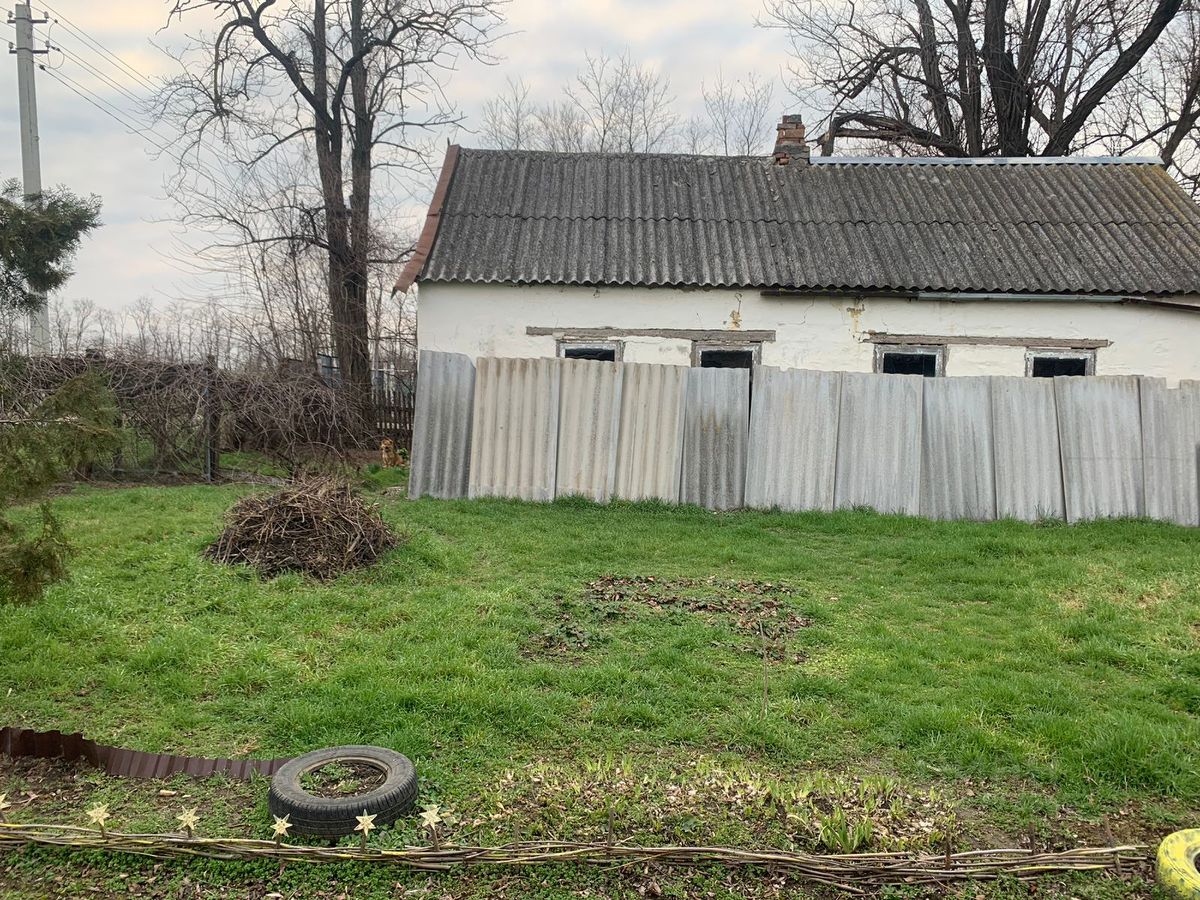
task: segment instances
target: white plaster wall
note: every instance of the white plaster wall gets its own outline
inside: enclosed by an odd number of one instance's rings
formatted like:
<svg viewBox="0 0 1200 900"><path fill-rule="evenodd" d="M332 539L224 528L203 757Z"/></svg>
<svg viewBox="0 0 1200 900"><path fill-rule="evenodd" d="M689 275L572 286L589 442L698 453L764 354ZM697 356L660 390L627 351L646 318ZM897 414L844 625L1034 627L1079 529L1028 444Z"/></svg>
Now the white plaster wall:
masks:
<svg viewBox="0 0 1200 900"><path fill-rule="evenodd" d="M436 284L421 285L418 300L418 345L423 349L458 352L473 356L537 357L556 354L555 337L526 335L527 326L570 329L590 327L751 330L774 329L776 341L762 345L762 363L779 367L869 372L873 370L874 349L866 333L1072 338L1112 341L1111 346L1097 350L1096 374L1160 376L1173 383L1182 378L1200 378L1200 311L1131 304L1064 302L945 302L928 300L766 297L755 291L607 287ZM1024 375L1025 348L955 344L948 347L946 375ZM689 365L691 341L636 336L624 338L624 360Z"/></svg>

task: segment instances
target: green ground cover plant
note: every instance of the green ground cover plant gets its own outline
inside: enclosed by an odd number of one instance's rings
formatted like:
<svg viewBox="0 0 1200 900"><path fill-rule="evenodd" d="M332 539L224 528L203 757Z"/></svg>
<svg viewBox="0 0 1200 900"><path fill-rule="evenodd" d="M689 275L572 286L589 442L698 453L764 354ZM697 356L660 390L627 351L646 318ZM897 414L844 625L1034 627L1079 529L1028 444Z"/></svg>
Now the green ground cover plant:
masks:
<svg viewBox="0 0 1200 900"><path fill-rule="evenodd" d="M418 762L424 802L437 803L448 816L447 837L465 842L612 834L639 843L716 841L828 850L1145 842L1185 824L1200 805L1200 533L1141 520L1062 525L940 523L854 511L831 514L715 513L647 504L410 501L379 494L384 517L405 540L375 566L325 583L289 574L270 580L202 559L227 507L252 486L103 489L78 488L54 507L79 553L69 576L35 605L0 608L0 704L4 723L82 731L94 739L140 749L218 756L280 756L334 744L375 743L399 749ZM392 896L398 884L449 896L640 896L740 896L776 896L783 888L762 874L551 871L430 876L356 869L288 871L243 864L167 865L22 851L3 863L11 895L35 870L71 889L124 875L149 895L192 877L217 896L290 889L304 895ZM127 828L171 828L184 794L215 832L266 834L265 783L119 781L90 771L8 763L0 782L20 804L11 817L82 822L82 805L107 800ZM1042 889L1065 896L1152 896L1145 870L1117 879L1069 879ZM422 841L414 818L377 835L382 842ZM1027 887L1002 884L964 889L963 896L1027 896Z"/></svg>

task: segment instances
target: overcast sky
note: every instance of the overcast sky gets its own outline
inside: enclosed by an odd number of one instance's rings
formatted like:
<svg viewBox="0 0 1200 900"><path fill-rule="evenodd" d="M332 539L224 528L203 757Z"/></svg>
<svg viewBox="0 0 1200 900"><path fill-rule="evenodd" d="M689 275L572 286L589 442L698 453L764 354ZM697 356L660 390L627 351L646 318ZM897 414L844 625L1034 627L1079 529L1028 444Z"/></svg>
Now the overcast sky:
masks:
<svg viewBox="0 0 1200 900"><path fill-rule="evenodd" d="M46 185L63 184L80 193L97 193L103 198L103 227L88 238L77 259L77 275L62 293L65 300L84 296L114 309L145 295L163 306L180 297L196 297L216 286L198 278L178 256L172 203L164 197L163 178L170 161L155 159L145 141L71 91L72 85L55 79L72 79L132 119L133 101L124 93L145 94L140 78L169 75L177 63L150 43L165 21L166 0L55 0L49 8L34 0L35 15L44 10L61 21L38 29L64 50L43 58L56 72L37 74L43 180ZM585 51L618 53L628 48L633 57L669 75L681 113L701 114L700 84L722 67L728 78L752 72L778 83L787 61L785 35L755 26L761 0L591 0L513 0L506 8L508 34L494 47L501 60L495 67L465 61L448 82L448 96L468 115L467 128L478 126L481 105L510 76L525 78L538 96L548 99L581 67ZM5 124L0 151L0 178L21 176L15 58L10 56L0 79L0 114ZM132 71L116 68L88 38L116 54ZM483 143L477 135L459 133L454 139L467 146ZM776 88L774 104L781 113L787 99L781 86ZM89 72L80 59L104 73L116 87ZM3 32L12 41L11 24Z"/></svg>

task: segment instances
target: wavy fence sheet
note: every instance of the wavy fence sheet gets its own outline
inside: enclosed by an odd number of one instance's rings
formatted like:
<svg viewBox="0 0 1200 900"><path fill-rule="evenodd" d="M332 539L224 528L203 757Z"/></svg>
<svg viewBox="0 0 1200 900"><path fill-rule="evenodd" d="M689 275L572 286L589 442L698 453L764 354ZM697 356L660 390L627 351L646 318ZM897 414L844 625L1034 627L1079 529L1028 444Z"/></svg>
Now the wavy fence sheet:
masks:
<svg viewBox="0 0 1200 900"><path fill-rule="evenodd" d="M844 373L842 379L834 505L838 508L871 507L881 512L917 515L920 509L921 448L923 378L915 375L877 375Z"/></svg>
<svg viewBox="0 0 1200 900"><path fill-rule="evenodd" d="M921 516L936 519L993 520L996 516L996 500L990 381L986 377L929 378L923 385L922 458L920 505Z"/></svg>
<svg viewBox="0 0 1200 900"><path fill-rule="evenodd" d="M682 464L681 501L719 510L736 509L743 506L746 477L747 444L749 431L750 370L735 368L696 368L689 373L684 422L684 450Z"/></svg>
<svg viewBox="0 0 1200 900"><path fill-rule="evenodd" d="M495 496L546 502L554 497L561 369L561 361L557 359L522 359L480 358L477 367L471 443L471 467L469 475L469 497Z"/></svg>
<svg viewBox="0 0 1200 900"><path fill-rule="evenodd" d="M581 360L480 358L475 365L460 355L422 352L409 494L414 497L497 496L546 501L558 496L696 503L712 509L763 508L822 510L857 507L950 520L1065 518L1069 521L1144 515L1192 526L1200 525L1200 382L1186 382L1170 390L1159 380L1128 377L959 377L924 379L917 376L754 369L712 369Z"/></svg>
<svg viewBox="0 0 1200 900"><path fill-rule="evenodd" d="M1146 515L1184 525L1200 525L1200 382L1186 382L1176 389L1167 389L1160 380L1143 379L1140 388Z"/></svg>
<svg viewBox="0 0 1200 900"><path fill-rule="evenodd" d="M1063 468L1066 515L1069 522L1116 517L1135 517L1145 514L1139 379L1131 377L1079 377L1055 377L1056 403Z"/></svg>
<svg viewBox="0 0 1200 900"><path fill-rule="evenodd" d="M418 360L418 377L408 494L415 499L427 495L443 500L467 497L475 378L475 365L468 356L455 353L421 351Z"/></svg>
<svg viewBox="0 0 1200 900"><path fill-rule="evenodd" d="M615 492L617 451L624 369L620 363L579 360L562 360L555 496L579 495L601 503L609 500Z"/></svg>
<svg viewBox="0 0 1200 900"><path fill-rule="evenodd" d="M778 508L790 511L816 510L831 511L834 507L834 490L842 375L838 373L758 367L754 371L745 495L745 505L757 508Z"/></svg>
<svg viewBox="0 0 1200 900"><path fill-rule="evenodd" d="M1055 388L1051 378L992 377L990 381L997 517L1031 521L1066 518Z"/></svg>
<svg viewBox="0 0 1200 900"><path fill-rule="evenodd" d="M615 497L626 500L658 499L669 502L679 502L684 420L689 368L683 367L625 362L622 390L618 446Z"/></svg>

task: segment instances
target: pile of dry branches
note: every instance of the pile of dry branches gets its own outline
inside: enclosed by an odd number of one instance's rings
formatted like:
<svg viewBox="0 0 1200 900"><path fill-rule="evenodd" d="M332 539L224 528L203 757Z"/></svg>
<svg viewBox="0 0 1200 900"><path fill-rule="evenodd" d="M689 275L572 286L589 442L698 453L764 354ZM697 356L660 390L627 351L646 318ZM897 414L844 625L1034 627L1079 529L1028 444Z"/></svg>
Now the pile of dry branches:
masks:
<svg viewBox="0 0 1200 900"><path fill-rule="evenodd" d="M239 501L228 513L225 530L204 554L212 560L230 564L246 564L268 577L287 571L298 571L317 578L331 578L349 570L372 564L382 553L396 544L396 538L383 521L375 507L367 503L343 480L327 477L315 477L296 482L276 492L250 496Z"/></svg>
<svg viewBox="0 0 1200 900"><path fill-rule="evenodd" d="M720 865L732 868L759 867L785 873L800 880L820 883L861 894L890 885L935 885L968 880L1031 879L1049 874L1113 869L1120 874L1123 865L1144 861L1145 849L1134 845L1041 853L1016 849L988 850L939 855L884 853L817 855L794 851L682 846L643 847L620 844L594 844L559 841L524 842L492 847L449 845L379 849L350 846L310 846L240 838L212 838L156 834L126 834L68 826L0 824L0 845L32 844L139 854L158 858L199 857L226 860L274 859L313 862L366 862L392 864L420 870L446 870L462 866L487 865L517 867L570 863L614 866L653 864L687 867Z"/></svg>
<svg viewBox="0 0 1200 900"><path fill-rule="evenodd" d="M206 456L226 449L260 453L291 471L336 460L346 451L376 445L369 423L363 424L345 389L324 383L308 366L292 366L273 371L229 371L210 362L172 363L126 354L105 355L90 353L76 356L0 357L0 416L15 418L74 378L94 373L102 377L116 401L122 440L113 457L95 461L95 472L126 476L146 473L195 475L205 472Z"/></svg>

